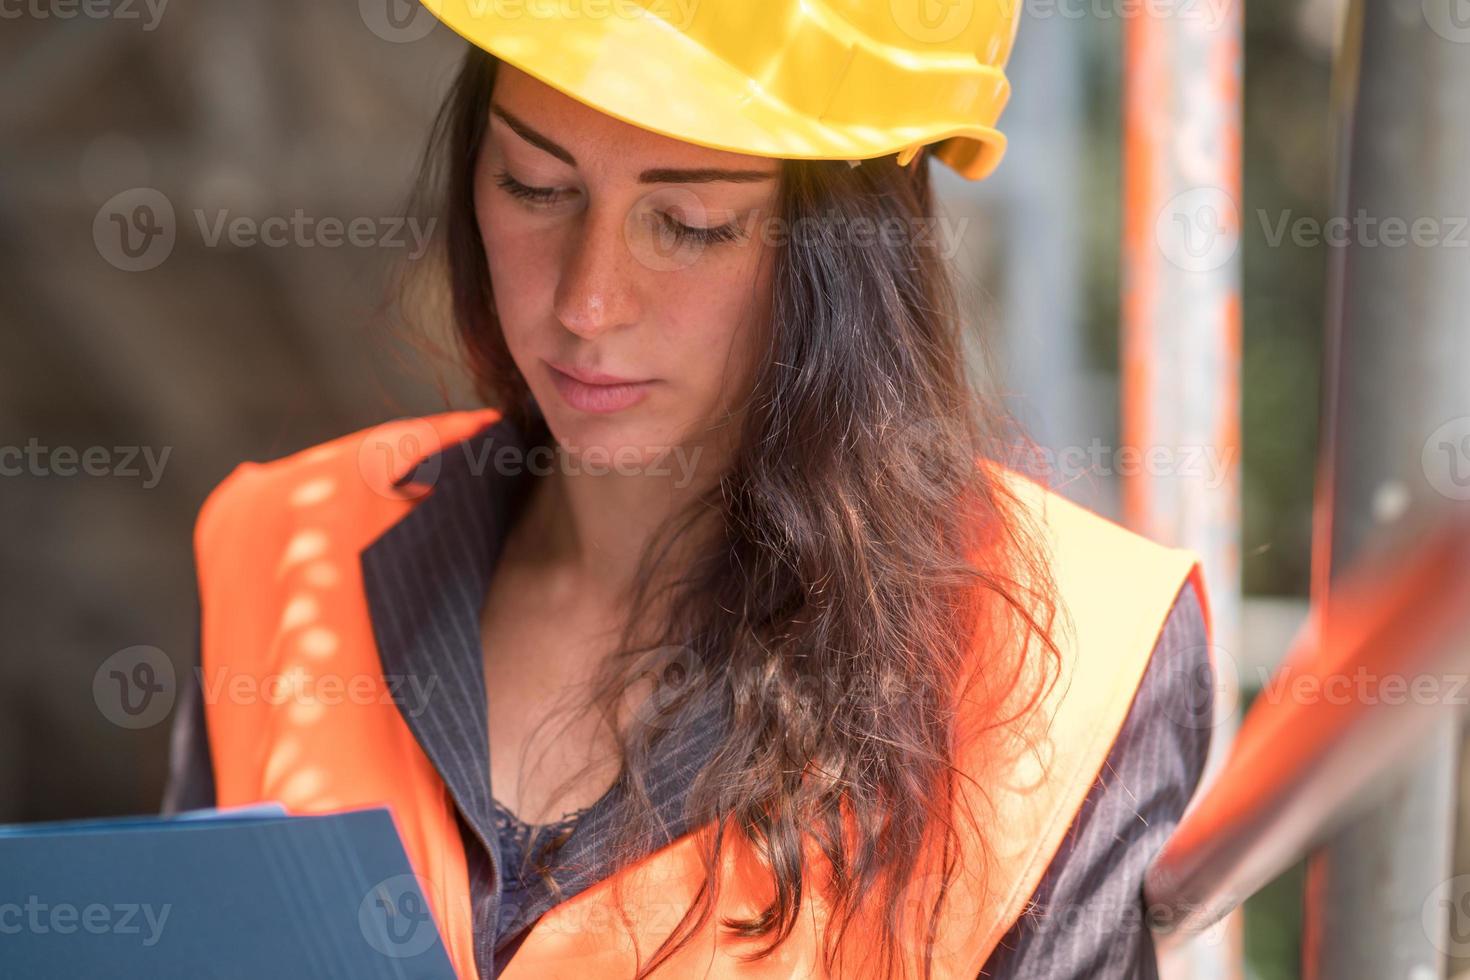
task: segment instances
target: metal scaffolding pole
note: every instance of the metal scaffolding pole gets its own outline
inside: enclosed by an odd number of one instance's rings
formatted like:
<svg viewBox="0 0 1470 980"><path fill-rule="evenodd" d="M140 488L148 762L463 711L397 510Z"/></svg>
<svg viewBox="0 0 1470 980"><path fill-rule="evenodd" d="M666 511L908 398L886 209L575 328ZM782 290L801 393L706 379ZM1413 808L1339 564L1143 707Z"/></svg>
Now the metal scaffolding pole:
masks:
<svg viewBox="0 0 1470 980"><path fill-rule="evenodd" d="M1007 118L1013 120L1008 161L995 188L997 203L1005 216L1007 242L1012 255L1005 264L1004 309L1007 388L1016 395L1012 410L1032 438L1055 453L1088 443L1098 406L1088 404L1088 377L1083 350L1083 252L1086 239L1082 168L1086 159L1082 39L1096 25L1082 19L1030 17L1020 34L1008 69L1014 87ZM1063 474L1054 475L1063 492L1076 493Z"/></svg>
<svg viewBox="0 0 1470 980"><path fill-rule="evenodd" d="M1328 374L1323 416L1324 445L1332 447L1319 472L1313 606L1332 616L1332 586L1341 572L1376 534L1450 504L1470 481L1459 470L1470 454L1470 246L1463 234L1470 207L1470 33L1451 19L1436 24L1436 4L1412 0L1353 0L1341 53L1336 90L1339 134L1338 238L1331 257L1328 314ZM1443 977L1447 919L1437 915L1432 898L1450 875L1455 812L1457 728L1447 716L1398 775L1396 791L1346 828L1309 860L1303 974L1317 980L1433 979Z"/></svg>
<svg viewBox="0 0 1470 980"><path fill-rule="evenodd" d="M1240 486L1239 477L1241 274L1243 0L1208 5L1183 2L1144 5L1127 24L1125 40L1125 180L1122 329L1122 445L1118 455L1125 523L1157 540L1194 549L1202 556L1213 618L1217 673L1227 672L1240 640ZM1239 919L1232 916L1218 934L1172 950L1162 964L1166 978L1216 979L1241 975ZM1221 723L1214 731L1206 781L1217 770L1235 725L1223 683L1215 691Z"/></svg>

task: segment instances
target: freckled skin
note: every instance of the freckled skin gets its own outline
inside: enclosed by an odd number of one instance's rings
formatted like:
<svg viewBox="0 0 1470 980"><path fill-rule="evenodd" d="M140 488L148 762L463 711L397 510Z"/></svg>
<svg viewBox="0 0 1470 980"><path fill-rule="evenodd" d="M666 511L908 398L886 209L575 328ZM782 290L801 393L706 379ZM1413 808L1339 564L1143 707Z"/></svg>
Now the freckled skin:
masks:
<svg viewBox="0 0 1470 980"><path fill-rule="evenodd" d="M530 143L493 112L475 171L475 206L494 288L496 310L510 353L537 400L558 443L574 454L595 447L624 459L655 460L664 447L714 447L715 459L727 449L764 344L774 244L763 230L776 200L779 161L697 146L621 122L502 62L491 101L571 153L575 167ZM574 409L558 392L547 360L639 380L657 379L641 403L605 415ZM640 183L639 173L653 168L763 170L773 178L756 182ZM679 238L672 222L700 230L735 224L744 232L735 242ZM502 172L527 187L552 189L552 196L528 202L501 186Z"/></svg>
<svg viewBox="0 0 1470 980"><path fill-rule="evenodd" d="M767 349L771 273L777 237L767 233L778 190L780 161L695 146L616 120L501 62L490 101L523 125L571 154L573 165L533 143L492 110L475 171L475 210L493 285L496 312L511 356L541 408L556 442L575 461L633 469L632 479L583 479L558 468L542 481L505 543L481 613L493 791L502 804L526 819L545 819L596 800L617 773L611 738L595 714L570 725L553 711L614 645L626 611L623 587L650 531L680 499L700 489L725 467L759 360ZM639 402L607 413L578 409L563 396L547 361L651 383ZM641 182L646 170L755 170L767 178L753 181ZM678 569L678 558L661 562L660 570ZM719 232L732 226L739 232L732 241ZM556 792L575 773L576 786ZM659 466L640 474L639 461Z"/></svg>

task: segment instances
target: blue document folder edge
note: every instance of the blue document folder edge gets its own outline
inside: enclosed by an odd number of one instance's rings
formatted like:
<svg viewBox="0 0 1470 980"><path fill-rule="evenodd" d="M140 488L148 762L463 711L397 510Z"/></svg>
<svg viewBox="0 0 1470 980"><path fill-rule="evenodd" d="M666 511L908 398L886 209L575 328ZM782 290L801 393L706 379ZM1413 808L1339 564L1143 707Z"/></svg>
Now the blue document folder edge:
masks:
<svg viewBox="0 0 1470 980"><path fill-rule="evenodd" d="M285 816L279 808L192 812L173 818L137 818L0 828L0 976L40 980L92 978L356 978L408 980L456 980L419 880L413 873L387 808L377 808L320 816Z"/></svg>

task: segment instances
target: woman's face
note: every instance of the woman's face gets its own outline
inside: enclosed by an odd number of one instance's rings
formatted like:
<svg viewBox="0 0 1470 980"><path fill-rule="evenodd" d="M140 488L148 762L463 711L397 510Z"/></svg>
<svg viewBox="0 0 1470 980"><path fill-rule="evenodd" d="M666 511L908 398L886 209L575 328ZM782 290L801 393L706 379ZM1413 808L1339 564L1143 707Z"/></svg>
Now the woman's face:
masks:
<svg viewBox="0 0 1470 980"><path fill-rule="evenodd" d="M696 146L623 123L502 62L493 89L489 124L475 171L475 205L492 281L497 314L511 355L534 395L557 441L571 456L605 452L604 464L640 466L670 449L726 445L717 429L738 419L766 335L772 245L761 229L776 200L779 161Z"/></svg>

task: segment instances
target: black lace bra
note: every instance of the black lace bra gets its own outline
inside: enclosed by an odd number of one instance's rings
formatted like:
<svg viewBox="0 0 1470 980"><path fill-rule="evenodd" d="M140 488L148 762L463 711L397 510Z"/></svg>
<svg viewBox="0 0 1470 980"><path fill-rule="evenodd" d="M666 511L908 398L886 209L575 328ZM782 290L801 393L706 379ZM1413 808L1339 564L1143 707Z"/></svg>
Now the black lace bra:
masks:
<svg viewBox="0 0 1470 980"><path fill-rule="evenodd" d="M591 805L569 812L554 822L533 824L522 821L492 796L497 837L503 875L503 891L500 909L500 928L503 932L526 902L526 894L543 886L541 868L554 862L554 853L571 835L579 819L591 809Z"/></svg>

